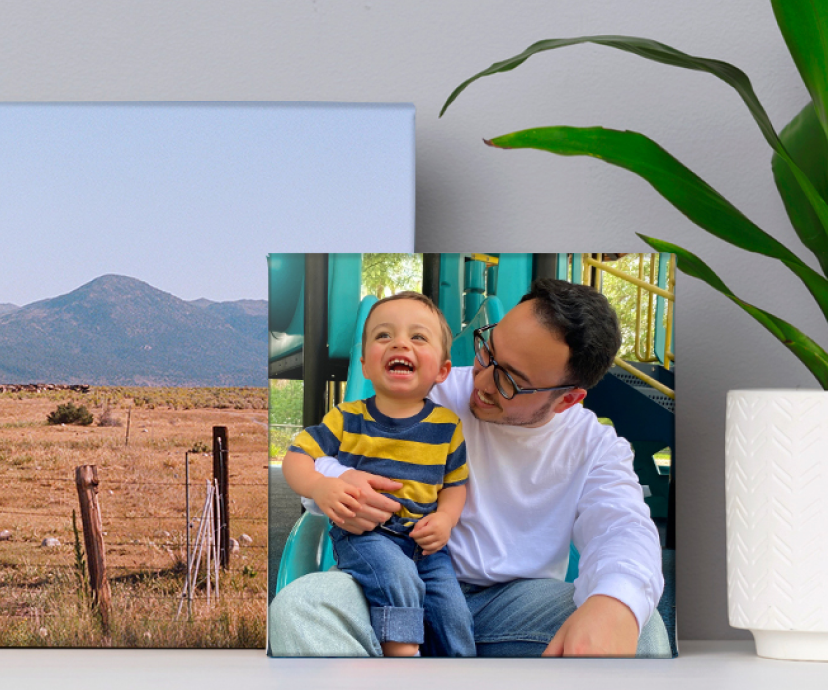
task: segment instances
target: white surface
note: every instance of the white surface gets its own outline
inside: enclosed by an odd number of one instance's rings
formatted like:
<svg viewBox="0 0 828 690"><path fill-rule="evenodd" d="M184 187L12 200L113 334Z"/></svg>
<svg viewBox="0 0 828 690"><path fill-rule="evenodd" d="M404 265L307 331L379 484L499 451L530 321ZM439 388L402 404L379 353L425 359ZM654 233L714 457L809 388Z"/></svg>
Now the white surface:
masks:
<svg viewBox="0 0 828 690"><path fill-rule="evenodd" d="M40 0L0 4L0 100L319 100L413 102L417 109L417 246L420 251L580 251L644 249L635 230L685 246L723 272L735 293L805 329L817 342L828 342L828 327L800 282L776 262L738 251L700 231L635 176L586 158L561 158L535 151L497 151L484 146L480 140L526 127L557 124L600 125L645 132L708 181L767 231L805 257L775 192L769 167L770 150L736 93L709 75L678 70L599 47L578 46L534 57L514 71L476 82L440 120L436 113L453 88L471 75L543 38L609 33L647 36L697 55L729 60L747 72L778 129L807 103L808 97L776 27L768 0L668 2L661 0L420 0L416 2L377 2L373 0L222 0ZM677 378L677 602L683 638L706 640L748 635L728 627L725 562L724 436L726 390L737 388L817 387L814 380L793 356L733 304L699 282L679 274L676 333L679 362Z"/></svg>
<svg viewBox="0 0 828 690"><path fill-rule="evenodd" d="M792 688L799 690L824 690L828 685L828 664L766 660L755 656L752 642L705 642L681 642L681 657L670 660L548 659L528 660L482 659L457 660L349 659L268 659L263 652L252 650L0 650L3 687L34 689L58 687L63 690L175 688L222 689L241 687L247 690L290 688L297 690L329 689L348 690L394 689L401 684L389 681L389 669L405 678L404 688L427 687L431 690L474 688L481 690L511 688L611 688L615 690L694 690Z"/></svg>

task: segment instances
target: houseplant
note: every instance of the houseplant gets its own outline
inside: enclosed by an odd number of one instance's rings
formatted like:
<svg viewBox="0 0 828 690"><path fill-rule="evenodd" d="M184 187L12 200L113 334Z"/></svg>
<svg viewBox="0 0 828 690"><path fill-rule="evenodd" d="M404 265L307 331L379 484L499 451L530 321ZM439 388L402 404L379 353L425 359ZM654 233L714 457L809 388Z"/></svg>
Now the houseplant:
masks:
<svg viewBox="0 0 828 690"><path fill-rule="evenodd" d="M818 381L822 391L731 391L728 395L726 465L729 614L731 625L752 630L762 657L828 659L828 502L828 354L823 347L789 323L736 296L713 270L694 254L671 243L640 235L654 250L675 253L679 270L707 283L752 316L798 357ZM666 64L709 73L733 87L745 103L773 152L771 166L775 182L792 224L804 246L814 254L822 272L818 272L738 210L719 193L652 140L639 133L601 128L540 127L496 137L485 142L497 148L533 148L563 155L590 155L635 173L651 184L664 198L700 227L736 247L779 260L799 277L828 320L828 144L828 4L810 0L770 0L780 30L812 100L778 135L745 74L726 62L692 56L652 40L622 36L597 36L539 41L518 55L497 63L462 83L447 99L440 116L467 86L481 77L514 69L536 53L587 42L615 48Z"/></svg>

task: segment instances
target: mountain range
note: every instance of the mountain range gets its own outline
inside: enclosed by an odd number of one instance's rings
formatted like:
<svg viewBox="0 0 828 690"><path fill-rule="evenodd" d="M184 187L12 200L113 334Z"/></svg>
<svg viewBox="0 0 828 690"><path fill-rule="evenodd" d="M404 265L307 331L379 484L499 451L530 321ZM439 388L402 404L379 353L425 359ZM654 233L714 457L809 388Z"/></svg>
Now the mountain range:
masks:
<svg viewBox="0 0 828 690"><path fill-rule="evenodd" d="M105 274L67 294L18 307L10 304L0 304L0 383L24 383L37 382L102 385L192 386L265 386L267 379L267 300L247 300L216 302L204 299L185 301L134 278Z"/></svg>

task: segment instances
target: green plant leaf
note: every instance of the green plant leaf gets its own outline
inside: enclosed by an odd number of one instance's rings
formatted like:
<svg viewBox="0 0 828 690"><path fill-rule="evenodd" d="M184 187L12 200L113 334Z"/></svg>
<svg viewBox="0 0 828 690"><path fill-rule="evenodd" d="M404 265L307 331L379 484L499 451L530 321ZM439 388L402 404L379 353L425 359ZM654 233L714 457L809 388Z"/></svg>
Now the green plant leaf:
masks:
<svg viewBox="0 0 828 690"><path fill-rule="evenodd" d="M712 234L740 248L781 260L803 281L828 320L828 280L809 267L777 240L754 224L719 193L655 142L640 133L599 128L547 127L520 131L498 137L485 143L500 148L532 148L563 155L589 155L633 172L647 181L668 201L692 221Z"/></svg>
<svg viewBox="0 0 828 690"><path fill-rule="evenodd" d="M789 153L799 167L809 178L817 190L824 198L828 198L828 142L821 127L813 104L809 103L781 132L780 137ZM823 272L828 276L828 239L816 214L808 202L801 188L796 181L790 168L782 158L775 153L772 160L772 168L776 184L792 224L801 240L819 259Z"/></svg>
<svg viewBox="0 0 828 690"><path fill-rule="evenodd" d="M452 92L440 112L440 117L466 87L481 77L512 70L537 53L558 48L584 43L591 43L614 48L665 64L708 73L720 79L735 89L752 114L766 140L777 154L790 166L791 172L820 221L823 233L828 239L828 203L817 191L811 181L794 163L776 132L764 108L758 99L746 74L734 65L723 61L693 56L661 43L646 38L612 35L558 39L550 39L537 42L516 56L494 64L465 81ZM778 0L777 4L788 3L796 5L820 0ZM823 15L825 10L814 10L814 15ZM819 256L820 263L828 260L825 256Z"/></svg>
<svg viewBox="0 0 828 690"><path fill-rule="evenodd" d="M815 108L825 136L828 137L828 4L823 0L771 0L777 23L800 74L813 99Z"/></svg>
<svg viewBox="0 0 828 690"><path fill-rule="evenodd" d="M791 324L737 297L714 272L711 268L695 255L673 244L645 236L638 233L641 238L657 251L677 254L677 268L690 276L700 279L727 297L752 316L788 348L813 374L823 389L828 390L828 353L815 342Z"/></svg>
<svg viewBox="0 0 828 690"><path fill-rule="evenodd" d="M668 65L705 72L717 77L731 86L737 91L749 109L765 137L774 149L778 144L778 137L768 115L758 99L746 74L732 64L718 60L693 56L651 39L618 35L601 35L559 39L549 39L536 42L517 55L494 64L460 84L450 95L440 112L441 118L449 106L466 87L482 77L513 70L535 54L558 48L585 43L591 43L617 49Z"/></svg>

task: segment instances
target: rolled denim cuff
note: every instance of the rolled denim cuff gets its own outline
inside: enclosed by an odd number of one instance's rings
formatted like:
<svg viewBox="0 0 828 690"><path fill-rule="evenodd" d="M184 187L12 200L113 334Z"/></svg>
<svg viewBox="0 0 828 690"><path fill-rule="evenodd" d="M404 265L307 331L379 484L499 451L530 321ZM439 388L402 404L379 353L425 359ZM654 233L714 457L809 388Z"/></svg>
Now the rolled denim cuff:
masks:
<svg viewBox="0 0 828 690"><path fill-rule="evenodd" d="M371 623L376 636L380 643L391 641L394 642L420 644L424 643L423 608L399 607L387 607L377 606L371 608Z"/></svg>

